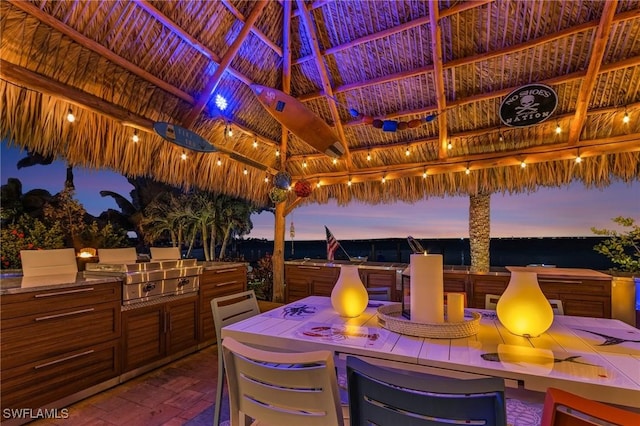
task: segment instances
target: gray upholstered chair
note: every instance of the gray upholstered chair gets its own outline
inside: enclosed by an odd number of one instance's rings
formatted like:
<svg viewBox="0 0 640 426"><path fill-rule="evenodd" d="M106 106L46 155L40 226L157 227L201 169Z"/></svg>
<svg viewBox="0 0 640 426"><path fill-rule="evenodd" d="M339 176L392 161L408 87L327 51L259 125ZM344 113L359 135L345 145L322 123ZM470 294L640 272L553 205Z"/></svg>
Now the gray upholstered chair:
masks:
<svg viewBox="0 0 640 426"><path fill-rule="evenodd" d="M347 383L349 399L350 424L359 426L373 424L381 426L405 425L410 426L460 424L474 424L492 426L506 426L505 390L503 380L498 378L474 379L467 380L408 372L376 366L354 357L347 356Z"/></svg>

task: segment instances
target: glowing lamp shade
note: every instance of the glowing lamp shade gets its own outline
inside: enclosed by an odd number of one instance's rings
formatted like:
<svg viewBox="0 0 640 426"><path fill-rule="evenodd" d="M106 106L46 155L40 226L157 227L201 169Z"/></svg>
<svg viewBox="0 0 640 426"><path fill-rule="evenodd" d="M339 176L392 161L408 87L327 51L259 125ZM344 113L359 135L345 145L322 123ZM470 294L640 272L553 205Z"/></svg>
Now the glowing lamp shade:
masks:
<svg viewBox="0 0 640 426"><path fill-rule="evenodd" d="M340 316L347 317L357 317L366 309L368 302L368 294L360 278L357 266L346 265L342 265L338 279L331 293L331 301L333 308L337 311Z"/></svg>
<svg viewBox="0 0 640 426"><path fill-rule="evenodd" d="M553 309L539 287L536 273L532 272L511 271L511 277L507 288L498 301L496 308L497 317L504 327L513 334L528 337L537 337L546 331L551 325L553 321Z"/></svg>

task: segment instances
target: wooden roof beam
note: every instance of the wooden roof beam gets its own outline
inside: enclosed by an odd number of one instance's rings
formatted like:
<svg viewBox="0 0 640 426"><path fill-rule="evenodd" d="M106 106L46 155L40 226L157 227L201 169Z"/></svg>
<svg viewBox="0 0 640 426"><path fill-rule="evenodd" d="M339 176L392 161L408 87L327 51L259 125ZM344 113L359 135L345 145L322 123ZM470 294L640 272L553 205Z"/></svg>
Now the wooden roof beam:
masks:
<svg viewBox="0 0 640 426"><path fill-rule="evenodd" d="M419 26L428 24L430 21L430 16L424 16L382 31L370 34L327 49L322 52L322 55L328 55L337 53L364 43L373 41L399 33ZM478 7L493 1L494 0L480 0L476 1L469 1L461 3L447 9L441 10L440 18L460 13L466 10ZM292 64L299 64L307 61L313 59L313 55L309 55L295 60Z"/></svg>
<svg viewBox="0 0 640 426"><path fill-rule="evenodd" d="M251 32L258 38L262 41L272 50L280 57L284 56L281 48L272 41L260 30L255 26L251 28ZM244 23L246 20L243 14L228 0L221 0L225 7L233 14L235 18Z"/></svg>
<svg viewBox="0 0 640 426"><path fill-rule="evenodd" d="M561 39L573 34L581 33L598 26L598 21L594 20L532 40L505 48L453 60L443 64L443 69L448 69L460 66L469 65L480 61L484 61L524 50L556 40ZM335 94L343 93L348 91L362 88L377 84L386 83L428 73L433 71L432 65L420 68L401 72L384 76L361 82L339 86L333 89ZM635 10L631 10L615 15L613 22L616 23L632 19L637 19L639 12ZM320 91L299 96L297 99L303 102L323 97L323 95Z"/></svg>
<svg viewBox="0 0 640 426"><path fill-rule="evenodd" d="M254 3L255 5L253 9L240 32L223 57L221 62L217 68L193 107L182 121L184 127L189 128L204 109L212 94L215 90L220 82L222 76L227 69L244 41L248 35L253 25L267 5L269 0L261 0Z"/></svg>
<svg viewBox="0 0 640 426"><path fill-rule="evenodd" d="M447 157L447 147L448 143L446 109L446 100L443 71L442 44L442 33L439 20L439 4L438 0L431 0L429 3L430 31L431 39L432 61L434 68L434 82L436 95L439 142L438 157L443 158Z"/></svg>
<svg viewBox="0 0 640 426"><path fill-rule="evenodd" d="M143 69L123 58L95 41L88 38L67 25L41 10L30 2L15 0L7 0L15 7L21 10L63 34L82 46L102 56L112 62L118 65L135 75L155 85L161 89L191 104L194 104L194 99L191 95L160 79Z"/></svg>
<svg viewBox="0 0 640 426"><path fill-rule="evenodd" d="M528 164L576 159L579 147L580 157L585 158L600 155L628 152L640 152L639 135L623 135L617 137L586 141L574 147L569 147L565 144L558 144L534 147L517 153L512 152L479 154L462 157L452 157L429 162L391 165L351 171L347 174L343 172L332 172L291 176L293 180L320 180L322 186L336 184L346 184L349 178L355 183L370 181L380 181L384 176L387 180L401 178L422 176L425 171L430 175L457 172L464 172L468 166L472 171L482 169L512 166L520 166L523 161Z"/></svg>
<svg viewBox="0 0 640 426"><path fill-rule="evenodd" d="M134 0L138 6L142 8L166 27L187 42L202 54L214 62L218 65L221 63L220 57L199 41L197 40L181 28L146 0ZM253 84L253 81L241 73L229 66L226 70L233 76L247 85Z"/></svg>
<svg viewBox="0 0 640 426"><path fill-rule="evenodd" d="M322 58L316 32L314 29L310 14L305 5L304 0L297 0L298 7L301 12L301 16L309 38L312 50L314 53L316 64L326 96L330 98L328 101L329 108L331 112L338 135L338 137L343 146L345 153L347 167L351 168L352 164L348 146L342 125L339 113L336 106L333 92L326 68Z"/></svg>
<svg viewBox="0 0 640 426"><path fill-rule="evenodd" d="M575 145L579 140L587 115L588 106L604 55L611 31L618 0L610 0L605 2L600 22L596 31L591 45L592 49L588 68L577 98L576 105L575 115L573 119L570 123L568 141L568 145Z"/></svg>
<svg viewBox="0 0 640 426"><path fill-rule="evenodd" d="M74 105L97 114L108 117L124 126L132 127L159 137L153 128L153 121L135 114L117 105L111 103L73 87L50 79L13 63L0 59L0 78L19 86L28 88ZM275 172L271 167L230 150L224 149L219 149L220 153L241 162L245 159L271 173Z"/></svg>

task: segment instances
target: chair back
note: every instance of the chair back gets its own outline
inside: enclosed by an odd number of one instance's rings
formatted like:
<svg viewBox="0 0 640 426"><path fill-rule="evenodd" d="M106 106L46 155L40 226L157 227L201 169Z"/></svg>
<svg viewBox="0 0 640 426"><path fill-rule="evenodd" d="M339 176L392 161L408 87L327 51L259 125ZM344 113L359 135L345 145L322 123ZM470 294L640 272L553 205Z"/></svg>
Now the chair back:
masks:
<svg viewBox="0 0 640 426"><path fill-rule="evenodd" d="M20 253L22 265L23 277L31 277L49 275L72 274L76 274L78 269L75 252L74 248L65 248L61 249L33 250L21 250Z"/></svg>
<svg viewBox="0 0 640 426"><path fill-rule="evenodd" d="M549 302L552 308L554 315L564 315L563 305L561 300L559 299L548 299Z"/></svg>
<svg viewBox="0 0 640 426"><path fill-rule="evenodd" d="M210 303L211 305L212 313L217 340L218 348L221 348L221 329L226 326L251 317L260 313L259 306L255 294L253 290L249 290L242 292L212 299Z"/></svg>
<svg viewBox="0 0 640 426"><path fill-rule="evenodd" d="M368 294L369 300L391 301L391 291L390 287L369 287L366 289Z"/></svg>
<svg viewBox="0 0 640 426"><path fill-rule="evenodd" d="M496 310L498 300L500 299L500 295L492 294L486 294L485 297L485 309L490 310Z"/></svg>
<svg viewBox="0 0 640 426"><path fill-rule="evenodd" d="M634 426L640 425L640 413L633 412L588 399L569 392L554 388L547 388L543 410L541 426L582 426L605 425Z"/></svg>
<svg viewBox="0 0 640 426"><path fill-rule="evenodd" d="M151 261L170 260L180 260L182 257L181 251L179 247L150 247Z"/></svg>
<svg viewBox="0 0 640 426"><path fill-rule="evenodd" d="M232 426L239 425L246 415L261 424L274 425L299 425L310 426L343 425L343 419L333 355L331 351L321 351L301 353L288 353L264 351L247 346L229 337L223 340L223 353L228 384Z"/></svg>
<svg viewBox="0 0 640 426"><path fill-rule="evenodd" d="M467 380L443 377L385 368L373 365L354 357L347 356L347 377L351 425L368 425L372 423L380 426L411 425L446 425L457 424L506 426L506 413L503 380L498 378L476 379Z"/></svg>

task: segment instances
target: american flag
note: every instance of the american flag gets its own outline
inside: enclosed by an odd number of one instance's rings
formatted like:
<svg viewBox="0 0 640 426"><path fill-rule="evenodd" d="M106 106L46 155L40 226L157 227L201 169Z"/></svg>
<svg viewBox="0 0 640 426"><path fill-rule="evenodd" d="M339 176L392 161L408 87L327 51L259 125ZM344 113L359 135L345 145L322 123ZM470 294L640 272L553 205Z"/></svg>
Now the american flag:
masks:
<svg viewBox="0 0 640 426"><path fill-rule="evenodd" d="M325 225L326 234L327 246L327 259L330 260L334 260L334 254L337 249L340 245L333 235Z"/></svg>

